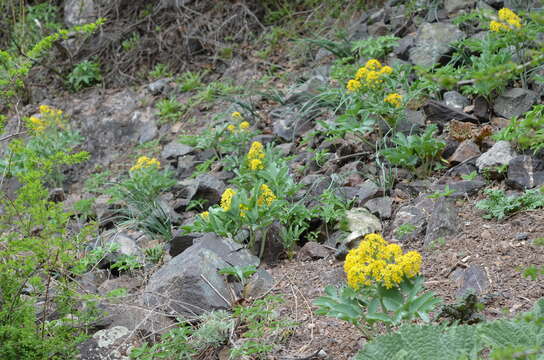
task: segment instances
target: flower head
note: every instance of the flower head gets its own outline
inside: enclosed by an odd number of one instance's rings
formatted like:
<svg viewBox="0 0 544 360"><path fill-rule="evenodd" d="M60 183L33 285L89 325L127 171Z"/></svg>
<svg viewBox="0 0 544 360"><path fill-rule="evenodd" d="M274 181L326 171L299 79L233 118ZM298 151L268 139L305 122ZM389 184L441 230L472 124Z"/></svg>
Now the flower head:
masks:
<svg viewBox="0 0 544 360"><path fill-rule="evenodd" d="M154 167L158 168L159 166L160 168L160 162L155 158L150 158L146 156L142 156L140 157L139 157L136 163L131 167L130 172L138 170L145 168Z"/></svg>
<svg viewBox="0 0 544 360"><path fill-rule="evenodd" d="M230 124L227 126L227 130L228 130L233 133L234 132L236 131L236 127L232 124Z"/></svg>
<svg viewBox="0 0 544 360"><path fill-rule="evenodd" d="M411 278L419 274L422 261L421 255L415 251L411 251L403 254L400 246L396 244L389 244L379 234L368 234L361 242L358 247L350 251L347 256L344 265L344 270L347 275L348 285L354 289L358 289L364 286L369 286L374 283L389 288L397 286L406 278Z"/></svg>
<svg viewBox="0 0 544 360"><path fill-rule="evenodd" d="M366 62L365 67L369 70L377 70L381 69L382 65L377 59L371 59Z"/></svg>
<svg viewBox="0 0 544 360"><path fill-rule="evenodd" d="M245 121L244 121L240 123L239 127L241 130L245 130L249 128L251 126L249 122Z"/></svg>
<svg viewBox="0 0 544 360"><path fill-rule="evenodd" d="M400 94L396 93L393 93L388 95L384 98L384 102L388 103L392 105L397 108L401 106L402 102L402 97Z"/></svg>
<svg viewBox="0 0 544 360"><path fill-rule="evenodd" d="M366 81L367 85L371 87L376 85L382 82L382 81L380 78L380 72L376 71L369 71L367 74Z"/></svg>
<svg viewBox="0 0 544 360"><path fill-rule="evenodd" d="M253 159L249 160L249 168L254 171L256 170L260 170L264 169L264 167L263 162L259 159Z"/></svg>
<svg viewBox="0 0 544 360"><path fill-rule="evenodd" d="M271 205L271 203L277 199L276 195L274 193L266 184L262 184L260 187L260 195L257 201L258 206L261 206L266 203L267 206Z"/></svg>
<svg viewBox="0 0 544 360"><path fill-rule="evenodd" d="M366 78L366 74L367 74L369 70L365 67L362 67L358 69L354 78L356 80L360 80Z"/></svg>
<svg viewBox="0 0 544 360"><path fill-rule="evenodd" d="M352 80L349 80L346 86L347 90L351 92L357 91L362 85L360 81L354 79L350 79Z"/></svg>
<svg viewBox="0 0 544 360"><path fill-rule="evenodd" d="M231 118L234 120L238 120L242 119L242 116L240 112L236 111L231 114Z"/></svg>
<svg viewBox="0 0 544 360"><path fill-rule="evenodd" d="M33 116L29 118L29 124L32 129L37 132L41 132L45 130L47 126L47 124L43 119Z"/></svg>
<svg viewBox="0 0 544 360"><path fill-rule="evenodd" d="M201 213L200 212L200 217L205 220L207 220L209 217L209 211L205 211Z"/></svg>
<svg viewBox="0 0 544 360"><path fill-rule="evenodd" d="M393 71L392 67L388 66L383 66L380 70L380 74L386 74L388 75L392 73Z"/></svg>
<svg viewBox="0 0 544 360"><path fill-rule="evenodd" d="M265 156L262 143L258 142L259 141L254 141L251 145L250 149L247 155L247 159L249 160L258 159L264 159Z"/></svg>
<svg viewBox="0 0 544 360"><path fill-rule="evenodd" d="M227 188L223 193L221 197L220 206L223 210L227 211L230 210L233 196L237 193L231 188Z"/></svg>
<svg viewBox="0 0 544 360"><path fill-rule="evenodd" d="M495 32L505 31L509 31L510 29L508 26L500 22L495 21L491 21L490 24L490 31Z"/></svg>

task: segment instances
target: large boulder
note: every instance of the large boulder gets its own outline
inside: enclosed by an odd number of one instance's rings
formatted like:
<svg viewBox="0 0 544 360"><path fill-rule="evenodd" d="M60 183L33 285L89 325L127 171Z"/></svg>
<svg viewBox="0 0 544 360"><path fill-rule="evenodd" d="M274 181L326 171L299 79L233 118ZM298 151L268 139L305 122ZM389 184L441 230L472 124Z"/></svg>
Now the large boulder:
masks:
<svg viewBox="0 0 544 360"><path fill-rule="evenodd" d="M210 311L229 308L235 300L232 293L233 289L226 280L224 276L219 274L218 270L230 266L242 267L251 265L258 266L260 261L241 245L225 238L221 238L214 234L207 234L193 245L177 256L151 276L145 289L142 298L143 304L149 308L160 309L177 316L192 317Z"/></svg>
<svg viewBox="0 0 544 360"><path fill-rule="evenodd" d="M447 23L423 23L420 27L416 37L414 46L410 49L409 58L413 64L424 67L430 67L438 63L446 55L452 50L450 44L464 38L465 34L454 25Z"/></svg>
<svg viewBox="0 0 544 360"><path fill-rule="evenodd" d="M94 0L67 0L64 5L64 23L69 27L87 24L96 21L97 17L97 9Z"/></svg>

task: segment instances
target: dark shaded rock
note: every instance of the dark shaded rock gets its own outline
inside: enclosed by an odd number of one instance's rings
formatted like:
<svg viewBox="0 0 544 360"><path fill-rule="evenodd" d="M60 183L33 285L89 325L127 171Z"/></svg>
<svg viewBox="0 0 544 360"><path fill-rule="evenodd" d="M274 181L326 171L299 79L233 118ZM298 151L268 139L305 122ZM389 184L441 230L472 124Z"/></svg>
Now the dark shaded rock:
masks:
<svg viewBox="0 0 544 360"><path fill-rule="evenodd" d="M364 12L361 16L351 23L348 28L349 40L352 41L363 40L369 37L367 21L369 16L367 12Z"/></svg>
<svg viewBox="0 0 544 360"><path fill-rule="evenodd" d="M520 232L515 235L515 240L518 241L525 241L529 239L529 234L525 232Z"/></svg>
<svg viewBox="0 0 544 360"><path fill-rule="evenodd" d="M204 208L219 203L222 194L226 187L224 182L213 175L207 173L199 175L196 179L187 179L180 182L174 187L173 192L177 195L173 205L174 211L182 212L192 199L202 199L206 200L203 205Z"/></svg>
<svg viewBox="0 0 544 360"><path fill-rule="evenodd" d="M409 50L409 59L413 64L427 68L439 63L444 56L451 52L450 44L464 38L465 34L454 25L447 23L424 23L419 27L414 46Z"/></svg>
<svg viewBox="0 0 544 360"><path fill-rule="evenodd" d="M260 268L251 276L248 282L245 286L243 291L243 295L245 299L253 298L257 298L263 295L271 289L274 285L274 280L270 273L264 269Z"/></svg>
<svg viewBox="0 0 544 360"><path fill-rule="evenodd" d="M510 187L521 190L530 189L544 184L544 161L532 157L528 155L522 155L512 158L508 164L508 170L506 182Z"/></svg>
<svg viewBox="0 0 544 360"><path fill-rule="evenodd" d="M450 158L455 152L458 148L460 143L456 140L448 137L445 141L446 142L441 154L442 158Z"/></svg>
<svg viewBox="0 0 544 360"><path fill-rule="evenodd" d="M479 122L477 118L471 115L465 113L456 109L434 100L430 100L430 101L422 107L428 120L432 122L437 124L441 129L448 124L449 121L454 120L462 121L467 122L477 123Z"/></svg>
<svg viewBox="0 0 544 360"><path fill-rule="evenodd" d="M475 157L481 155L481 152L478 145L471 140L466 140L461 142L453 154L448 159L451 164L455 165L463 162L467 160Z"/></svg>
<svg viewBox="0 0 544 360"><path fill-rule="evenodd" d="M222 275L218 274L218 270L230 266L237 266L241 267L251 265L258 266L260 261L241 245L225 238L221 238L213 234L207 234L189 248L179 255L175 257L151 276L145 289L142 299L144 305L170 312L183 316L190 317L212 310L229 308L232 304L231 289Z"/></svg>
<svg viewBox="0 0 544 360"><path fill-rule="evenodd" d="M177 163L177 158L191 153L195 150L190 146L180 143L177 141L172 141L166 145L163 149L161 153L161 158L167 160L175 160Z"/></svg>
<svg viewBox="0 0 544 360"><path fill-rule="evenodd" d="M469 100L458 92L456 91L449 91L444 93L443 97L445 105L449 107L459 111L463 111L464 108L469 105Z"/></svg>
<svg viewBox="0 0 544 360"><path fill-rule="evenodd" d="M498 115L510 119L513 117L518 117L528 111L536 102L538 98L538 94L528 89L516 88L512 88L507 90L496 99L493 108L494 112Z"/></svg>
<svg viewBox="0 0 544 360"><path fill-rule="evenodd" d="M54 188L49 191L49 196L48 200L53 202L57 203L65 201L66 197L66 195L63 188Z"/></svg>
<svg viewBox="0 0 544 360"><path fill-rule="evenodd" d="M457 298L458 297L466 296L468 293L472 293L476 295L480 295L485 293L489 287L490 283L488 278L484 270L480 266L476 265L472 265L464 270L464 271L458 282L459 288L456 294Z"/></svg>
<svg viewBox="0 0 544 360"><path fill-rule="evenodd" d="M188 248L192 246L195 240L200 238L205 234L199 233L187 233L182 230L177 230L174 234L172 239L167 246L169 247L168 252L172 257L174 257L180 254Z"/></svg>
<svg viewBox="0 0 544 360"><path fill-rule="evenodd" d="M377 216L382 219L387 219L391 218L392 209L392 205L393 201L390 197L377 197L379 198L372 199L366 202L364 205L371 213Z"/></svg>
<svg viewBox="0 0 544 360"><path fill-rule="evenodd" d="M517 155L513 149L508 141L499 141L494 145L486 152L479 157L476 161L476 165L480 173L486 170L489 171L498 166L503 166L508 165L511 160Z"/></svg>
<svg viewBox="0 0 544 360"><path fill-rule="evenodd" d="M309 241L300 249L297 255L297 258L302 261L315 260L325 258L330 254L330 250L318 243L313 241Z"/></svg>
<svg viewBox="0 0 544 360"><path fill-rule="evenodd" d="M282 234L283 225L276 221L269 227L266 233L266 240L264 246L264 253L263 251L262 261L268 264L275 264L285 255L285 251L282 239L281 232ZM261 243L260 238L261 233L258 233L257 236L256 247L254 252L258 254L261 248Z"/></svg>
<svg viewBox="0 0 544 360"><path fill-rule="evenodd" d="M428 246L439 238L457 234L458 232L458 226L459 217L457 208L452 200L440 198L436 200L432 211L428 221L424 244L426 246Z"/></svg>
<svg viewBox="0 0 544 360"><path fill-rule="evenodd" d="M409 183L401 183L397 184L397 188L410 195L411 196L415 197L419 196L419 194L424 192L428 192L431 187L431 182L428 180L416 180Z"/></svg>
<svg viewBox="0 0 544 360"><path fill-rule="evenodd" d="M195 170L196 164L195 158L197 158L193 155L184 155L186 156L182 156L178 157L177 161L177 165L176 174L177 178L182 179L186 178L192 175Z"/></svg>
<svg viewBox="0 0 544 360"><path fill-rule="evenodd" d="M474 101L474 103L473 114L479 119L483 121L488 121L490 116L490 107L488 101L484 98L480 96L478 96Z"/></svg>
<svg viewBox="0 0 544 360"><path fill-rule="evenodd" d="M397 56L398 58L402 60L407 61L409 60L409 53L410 49L414 46L415 40L415 35L407 35L407 36L399 40L397 47L393 50L393 54Z"/></svg>

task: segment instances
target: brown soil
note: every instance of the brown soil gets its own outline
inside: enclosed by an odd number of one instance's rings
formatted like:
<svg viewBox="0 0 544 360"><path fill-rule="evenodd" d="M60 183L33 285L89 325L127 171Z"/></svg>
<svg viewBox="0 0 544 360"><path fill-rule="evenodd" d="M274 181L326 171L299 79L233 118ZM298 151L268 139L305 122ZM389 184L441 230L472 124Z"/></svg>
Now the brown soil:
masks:
<svg viewBox="0 0 544 360"><path fill-rule="evenodd" d="M423 271L427 287L441 297L446 305L456 302L456 293L459 287L458 283L453 279L456 269L477 265L484 269L490 281L489 289L480 297L486 299L485 307L482 313L487 320L510 315L531 309L537 299L544 296L544 283L523 277L521 270L530 265L544 266L544 248L532 245L533 240L544 236L544 210L520 213L502 222L483 219L480 212L474 208L474 200L461 205L460 213L462 228L459 235L448 239L445 243L432 248L406 244L403 248L419 250L424 258ZM268 270L273 274L276 284L272 293L283 295L285 302L281 310L281 315L289 317L299 323L292 336L271 359L291 359L304 358L322 349L329 359L350 359L363 345L365 341L357 329L346 322L314 314L316 307L312 305L312 301L322 295L324 286L328 284L343 285L345 278L342 267L342 262L336 261L332 253L328 258L310 262L286 261ZM528 233L528 240L520 241L515 239L516 233Z"/></svg>

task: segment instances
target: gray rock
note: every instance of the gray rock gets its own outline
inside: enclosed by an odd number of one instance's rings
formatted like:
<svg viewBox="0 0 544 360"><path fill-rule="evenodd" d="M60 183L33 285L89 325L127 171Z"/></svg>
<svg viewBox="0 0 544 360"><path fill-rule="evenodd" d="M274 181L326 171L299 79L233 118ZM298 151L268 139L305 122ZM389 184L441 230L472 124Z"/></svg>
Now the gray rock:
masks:
<svg viewBox="0 0 544 360"><path fill-rule="evenodd" d="M446 188L446 185L449 189L455 191L448 197L455 198L462 198L473 195L477 194L480 190L486 186L486 182L479 178L480 179L468 180L464 180L452 182L445 184L441 184L433 187L434 190L443 192Z"/></svg>
<svg viewBox="0 0 544 360"><path fill-rule="evenodd" d="M98 292L101 296L105 296L112 291L121 288L125 289L128 292L142 285L142 280L125 274L118 277L112 278L105 281L97 288Z"/></svg>
<svg viewBox="0 0 544 360"><path fill-rule="evenodd" d="M203 199L207 201L202 206L207 207L219 203L222 194L226 188L225 182L210 174L202 174L194 179L186 179L180 182L176 186L178 196L175 201L174 209L178 212L182 212L192 199Z"/></svg>
<svg viewBox="0 0 544 360"><path fill-rule="evenodd" d="M271 289L274 285L274 280L270 273L264 269L259 268L252 276L247 283L244 288L243 293L245 299L253 298L257 298L263 295Z"/></svg>
<svg viewBox="0 0 544 360"><path fill-rule="evenodd" d="M453 165L461 163L467 160L475 157L481 155L481 152L477 144L476 144L471 140L465 140L459 144L455 151L449 158L449 162Z"/></svg>
<svg viewBox="0 0 544 360"><path fill-rule="evenodd" d="M456 109L434 100L430 100L428 103L423 106L423 109L427 118L430 122L435 123L442 129L444 127L452 120L456 120L466 122L478 123L478 119L471 115L465 113Z"/></svg>
<svg viewBox="0 0 544 360"><path fill-rule="evenodd" d="M529 239L529 234L525 232L519 232L521 233L516 233L515 238L516 241L525 241Z"/></svg>
<svg viewBox="0 0 544 360"><path fill-rule="evenodd" d="M302 261L315 260L324 258L330 255L330 250L318 243L313 241L309 241L301 248L297 255L297 258Z"/></svg>
<svg viewBox="0 0 544 360"><path fill-rule="evenodd" d="M380 197L378 198L372 199L366 202L364 206L373 214L377 216L382 219L387 219L391 218L393 200L389 197Z"/></svg>
<svg viewBox="0 0 544 360"><path fill-rule="evenodd" d="M188 4L192 2L194 0L160 0L160 7L169 9L170 8L179 9L183 8Z"/></svg>
<svg viewBox="0 0 544 360"><path fill-rule="evenodd" d="M415 35L408 35L403 38L399 40L397 47L393 50L393 54L397 56L398 58L402 60L407 61L409 60L410 53L410 49L414 46L415 42Z"/></svg>
<svg viewBox="0 0 544 360"><path fill-rule="evenodd" d="M352 208L346 212L346 217L348 224L349 231L351 232L346 239L346 243L350 245L350 247L358 245L353 242L368 234L375 233L380 233L382 230L382 225L379 219L375 216L370 213L367 209L361 208Z"/></svg>
<svg viewBox="0 0 544 360"><path fill-rule="evenodd" d="M284 226L279 222L277 221L270 225L266 233L266 237L262 259L262 261L268 264L274 264L278 262L285 254L285 249L283 243L282 236L281 236ZM262 232L257 232L257 240L254 253L260 252L261 246Z"/></svg>
<svg viewBox="0 0 544 360"><path fill-rule="evenodd" d="M369 200L377 197L383 194L383 190L371 180L366 180L365 182L358 187L357 196L359 200L359 204L360 203L364 204L365 203Z"/></svg>
<svg viewBox="0 0 544 360"><path fill-rule="evenodd" d="M383 36L387 35L390 31L389 26L384 23L383 21L380 21L373 24L368 27L368 32L370 36L376 37Z"/></svg>
<svg viewBox="0 0 544 360"><path fill-rule="evenodd" d="M424 246L428 246L439 238L457 234L459 225L458 223L459 219L458 210L453 200L446 199L442 198L435 201L435 205L432 211L428 221L424 242Z"/></svg>
<svg viewBox="0 0 544 360"><path fill-rule="evenodd" d="M153 82L147 85L147 88L152 95L158 95L162 93L166 92L169 87L169 84L171 80L170 78L163 78L165 79L160 79Z"/></svg>
<svg viewBox="0 0 544 360"><path fill-rule="evenodd" d="M467 10L467 11L474 6L475 2L475 0L445 0L444 5L444 7L448 15L454 15L460 11L461 10Z"/></svg>
<svg viewBox="0 0 544 360"><path fill-rule="evenodd" d="M444 99L444 103L448 106L459 111L463 111L464 108L469 105L469 100L458 92L456 91L449 91L444 93L443 97Z"/></svg>
<svg viewBox="0 0 544 360"><path fill-rule="evenodd" d="M544 161L532 157L528 155L522 155L512 158L508 164L508 170L506 182L510 187L521 190L530 189L544 184Z"/></svg>
<svg viewBox="0 0 544 360"><path fill-rule="evenodd" d="M405 134L406 135L416 134L420 133L425 126L425 117L424 112L407 109L405 111L405 117L400 119L399 120L396 125L396 130Z"/></svg>
<svg viewBox="0 0 544 360"><path fill-rule="evenodd" d="M490 148L490 149L479 157L476 161L476 165L480 173L486 170L490 170L498 166L508 165L511 160L517 155L513 149L508 141L499 141Z"/></svg>
<svg viewBox="0 0 544 360"><path fill-rule="evenodd" d="M139 258L141 261L143 258L143 254L141 250L136 243L131 237L124 233L121 232L112 234L104 241L103 247L106 249L110 248L110 246L114 246L117 250L113 252L107 254L101 262L101 266L102 265L112 264L120 260L124 257L129 256L133 256Z"/></svg>
<svg viewBox="0 0 544 360"><path fill-rule="evenodd" d="M440 61L442 57L448 54L451 50L450 43L463 39L466 35L454 25L446 23L423 23L419 28L415 41L414 47L411 48L409 52L409 59L413 64L424 67L431 67Z"/></svg>
<svg viewBox="0 0 544 360"><path fill-rule="evenodd" d="M303 113L299 110L290 106L280 106L270 111L269 115L273 122L273 134L286 141L291 142L296 138L312 128L314 119L319 113L319 109L312 109Z"/></svg>
<svg viewBox="0 0 544 360"><path fill-rule="evenodd" d="M177 163L177 158L192 153L195 149L190 146L186 145L174 140L166 145L163 149L161 153L161 158L167 160L172 160L174 159Z"/></svg>
<svg viewBox="0 0 544 360"><path fill-rule="evenodd" d="M128 328L121 326L114 326L114 327L98 331L90 338L77 346L81 359L90 360L128 360L128 357L122 355L120 351L127 351L128 345L121 347L120 346L130 333Z"/></svg>
<svg viewBox="0 0 544 360"><path fill-rule="evenodd" d="M179 255L175 257L151 276L142 298L144 305L173 313L180 316L193 317L208 311L230 308L234 299L231 294L231 289L223 276L218 274L218 270L229 266L259 266L259 259L253 255L241 245L225 238L221 238L213 234L208 234Z"/></svg>
<svg viewBox="0 0 544 360"><path fill-rule="evenodd" d="M391 226L393 240L400 242L410 242L419 238L425 231L427 223L427 217L428 215L424 209L413 205L408 205L400 208L395 215L395 217ZM413 226L413 231L405 233L401 233L397 231L401 226L406 224Z"/></svg>
<svg viewBox="0 0 544 360"><path fill-rule="evenodd" d="M317 75L312 77L303 84L291 90L287 93L285 101L289 104L298 104L309 100L319 94L322 87L326 85L326 79L322 76Z"/></svg>
<svg viewBox="0 0 544 360"><path fill-rule="evenodd" d="M538 98L538 94L530 90L519 88L512 88L507 90L496 99L494 104L493 109L496 114L505 118L510 119L513 117L518 117L531 109L531 108L536 102Z"/></svg>
<svg viewBox="0 0 544 360"><path fill-rule="evenodd" d="M429 180L423 179L425 180L417 180L407 183L399 183L397 184L397 188L406 193L414 197L416 197L420 195L420 193L427 192L431 187L431 183Z"/></svg>
<svg viewBox="0 0 544 360"><path fill-rule="evenodd" d="M97 11L96 6L94 0L67 0L64 4L64 23L69 27L87 24L93 22L97 20Z"/></svg>
<svg viewBox="0 0 544 360"><path fill-rule="evenodd" d="M457 297L463 297L469 293L473 293L476 295L480 295L485 293L489 287L490 283L485 271L481 267L477 265L472 265L464 270L464 271L458 282L459 288L456 294Z"/></svg>
<svg viewBox="0 0 544 360"><path fill-rule="evenodd" d="M169 245L168 253L169 251L170 256L174 257L180 254L187 249L192 246L195 240L203 236L203 233L187 233L182 230L177 230L174 234L173 239L169 242L168 247Z"/></svg>
<svg viewBox="0 0 544 360"><path fill-rule="evenodd" d="M192 175L195 169L196 165L196 156L194 155L186 155L184 156L178 157L177 162L176 176L180 179L184 179Z"/></svg>
<svg viewBox="0 0 544 360"><path fill-rule="evenodd" d="M365 11L361 16L351 23L348 28L349 40L352 41L363 40L369 37L367 21L369 16Z"/></svg>

